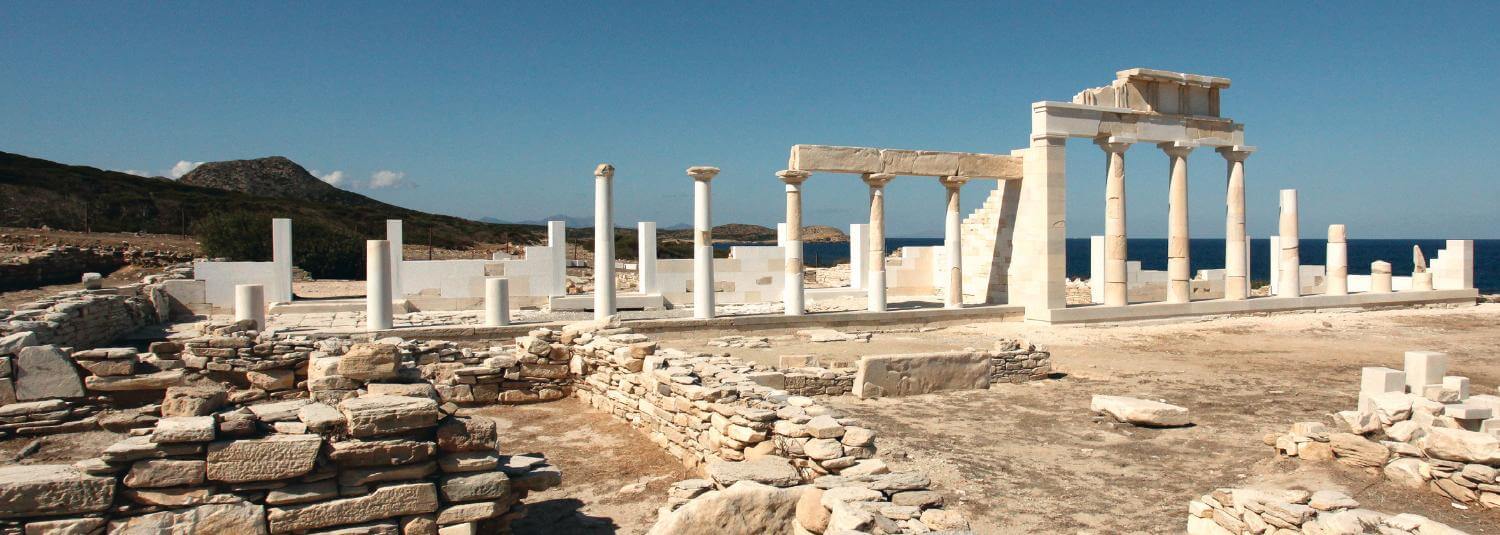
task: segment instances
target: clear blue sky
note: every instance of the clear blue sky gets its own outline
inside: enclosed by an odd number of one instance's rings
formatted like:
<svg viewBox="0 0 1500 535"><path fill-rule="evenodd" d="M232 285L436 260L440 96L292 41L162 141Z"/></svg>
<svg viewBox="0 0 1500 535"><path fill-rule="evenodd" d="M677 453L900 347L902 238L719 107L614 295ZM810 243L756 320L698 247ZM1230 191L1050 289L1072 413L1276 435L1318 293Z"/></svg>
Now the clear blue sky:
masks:
<svg viewBox="0 0 1500 535"><path fill-rule="evenodd" d="M1491 3L1066 3L600 2L567 6L556 3L137 3L6 2L0 13L0 149L68 163L166 175L178 163L284 155L325 176L340 170L344 186L402 206L463 216L524 220L556 214L592 214L591 171L599 161L617 165L617 224L654 219L664 226L691 221L691 164L723 167L715 183L715 222L775 223L784 216L782 187L772 174L785 167L790 145L808 143L1005 153L1028 143L1030 102L1068 99L1080 89L1107 84L1117 70L1139 66L1231 77L1234 85L1223 94L1223 113L1247 125L1247 141L1261 149L1248 164L1250 231L1257 238L1274 232L1277 188L1299 188L1304 236L1320 237L1328 223L1347 223L1351 237L1500 238L1500 74L1500 4ZM1165 237L1167 163L1158 149L1140 145L1127 155L1130 236ZM1079 139L1069 144L1069 235L1085 236L1102 232L1103 155ZM943 200L935 179L902 177L888 190L889 235L941 236ZM865 218L865 188L851 175L816 175L807 186L808 223L844 226ZM1219 155L1201 149L1190 158L1193 236L1222 238L1224 165ZM973 183L965 189L965 209L977 207L993 183Z"/></svg>

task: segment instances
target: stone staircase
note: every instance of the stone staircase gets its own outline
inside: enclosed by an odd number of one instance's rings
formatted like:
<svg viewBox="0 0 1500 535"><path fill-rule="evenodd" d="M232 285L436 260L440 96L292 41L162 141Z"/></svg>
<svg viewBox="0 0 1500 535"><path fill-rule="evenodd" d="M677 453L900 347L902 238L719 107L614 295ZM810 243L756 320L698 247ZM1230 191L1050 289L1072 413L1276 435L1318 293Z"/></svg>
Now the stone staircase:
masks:
<svg viewBox="0 0 1500 535"><path fill-rule="evenodd" d="M961 241L963 261L964 302L968 304L1003 303L1007 298L1006 273L1009 265L1016 204L1019 197L1019 181L998 181L995 189L991 190L983 205L965 218L961 225Z"/></svg>

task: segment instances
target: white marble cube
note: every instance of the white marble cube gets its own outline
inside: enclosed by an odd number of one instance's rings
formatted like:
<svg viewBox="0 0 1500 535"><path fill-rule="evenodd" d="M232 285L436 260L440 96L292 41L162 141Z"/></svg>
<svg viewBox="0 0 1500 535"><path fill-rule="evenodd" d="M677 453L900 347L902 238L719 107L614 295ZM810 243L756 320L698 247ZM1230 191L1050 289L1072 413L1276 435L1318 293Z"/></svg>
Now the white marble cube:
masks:
<svg viewBox="0 0 1500 535"><path fill-rule="evenodd" d="M1424 392L1427 385L1441 384L1448 367L1448 355L1445 353L1429 351L1406 351L1404 359L1404 366L1406 377L1406 384L1410 392L1420 395Z"/></svg>
<svg viewBox="0 0 1500 535"><path fill-rule="evenodd" d="M1406 376L1405 372L1384 367L1363 367L1361 371L1361 385L1359 395L1359 410L1366 410L1371 396L1388 392L1405 392Z"/></svg>
<svg viewBox="0 0 1500 535"><path fill-rule="evenodd" d="M1444 376L1441 383L1444 388L1457 391L1461 400L1467 400L1470 396L1470 382L1467 377L1457 376Z"/></svg>
<svg viewBox="0 0 1500 535"><path fill-rule="evenodd" d="M1488 419L1494 416L1494 411L1488 407L1483 407L1467 404L1449 404L1444 409L1444 415L1462 420L1483 420Z"/></svg>

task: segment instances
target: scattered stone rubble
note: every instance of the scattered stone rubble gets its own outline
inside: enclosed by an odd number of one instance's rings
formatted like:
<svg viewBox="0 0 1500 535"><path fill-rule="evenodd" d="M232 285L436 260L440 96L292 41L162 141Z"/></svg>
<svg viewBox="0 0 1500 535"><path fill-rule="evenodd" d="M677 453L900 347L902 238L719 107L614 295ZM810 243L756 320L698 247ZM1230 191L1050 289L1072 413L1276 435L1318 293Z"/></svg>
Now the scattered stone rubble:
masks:
<svg viewBox="0 0 1500 535"><path fill-rule="evenodd" d="M737 335L730 335L715 338L706 343L712 347L737 348L770 348L771 345L768 337L749 337Z"/></svg>
<svg viewBox="0 0 1500 535"><path fill-rule="evenodd" d="M742 480L726 485L710 480L688 480L676 483L669 490L670 504L662 510L659 520L650 533L655 534L707 533L721 534L782 533L821 534L966 532L970 525L961 514L943 508L944 496L930 489L930 479L919 471L890 472L883 469L871 473L820 476L811 483L782 488L750 480Z"/></svg>
<svg viewBox="0 0 1500 535"><path fill-rule="evenodd" d="M1095 413L1108 416L1119 422L1146 427L1174 427L1185 426L1191 424L1187 408L1156 401L1121 396L1093 395L1091 401L1091 410Z"/></svg>
<svg viewBox="0 0 1500 535"><path fill-rule="evenodd" d="M796 334L800 337L804 338L811 342L825 343L828 342L853 342L868 343L872 337L872 333L867 332L853 333L848 333L832 329L810 329L806 330L799 330Z"/></svg>
<svg viewBox="0 0 1500 535"><path fill-rule="evenodd" d="M1267 435L1265 441L1283 455L1312 460L1335 460L1358 467L1377 470L1393 482L1413 488L1425 488L1459 502L1491 508L1500 507L1500 419L1494 416L1500 409L1500 395L1470 395L1467 377L1446 376L1447 354L1416 351L1406 353L1406 371L1371 366L1363 369L1359 409L1337 413L1333 427L1319 422L1296 422L1288 433Z"/></svg>
<svg viewBox="0 0 1500 535"><path fill-rule="evenodd" d="M1408 513L1392 515L1361 508L1358 502L1343 492L1325 490L1310 492L1302 490L1263 490L1236 488L1220 488L1189 503L1187 531L1190 535L1227 535L1273 533L1297 533L1313 535L1357 534L1366 533L1427 535L1436 534L1462 535L1463 532L1422 516Z"/></svg>

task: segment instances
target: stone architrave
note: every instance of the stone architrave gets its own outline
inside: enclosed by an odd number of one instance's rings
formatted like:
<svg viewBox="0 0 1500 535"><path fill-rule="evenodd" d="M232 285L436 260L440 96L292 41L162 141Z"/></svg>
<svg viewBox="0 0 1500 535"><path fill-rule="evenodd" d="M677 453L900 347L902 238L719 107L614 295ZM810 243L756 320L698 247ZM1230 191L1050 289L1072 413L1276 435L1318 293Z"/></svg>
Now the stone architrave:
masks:
<svg viewBox="0 0 1500 535"><path fill-rule="evenodd" d="M84 387L72 362L67 355L55 345L23 347L13 361L16 400L23 402L44 399L81 397L85 395Z"/></svg>

